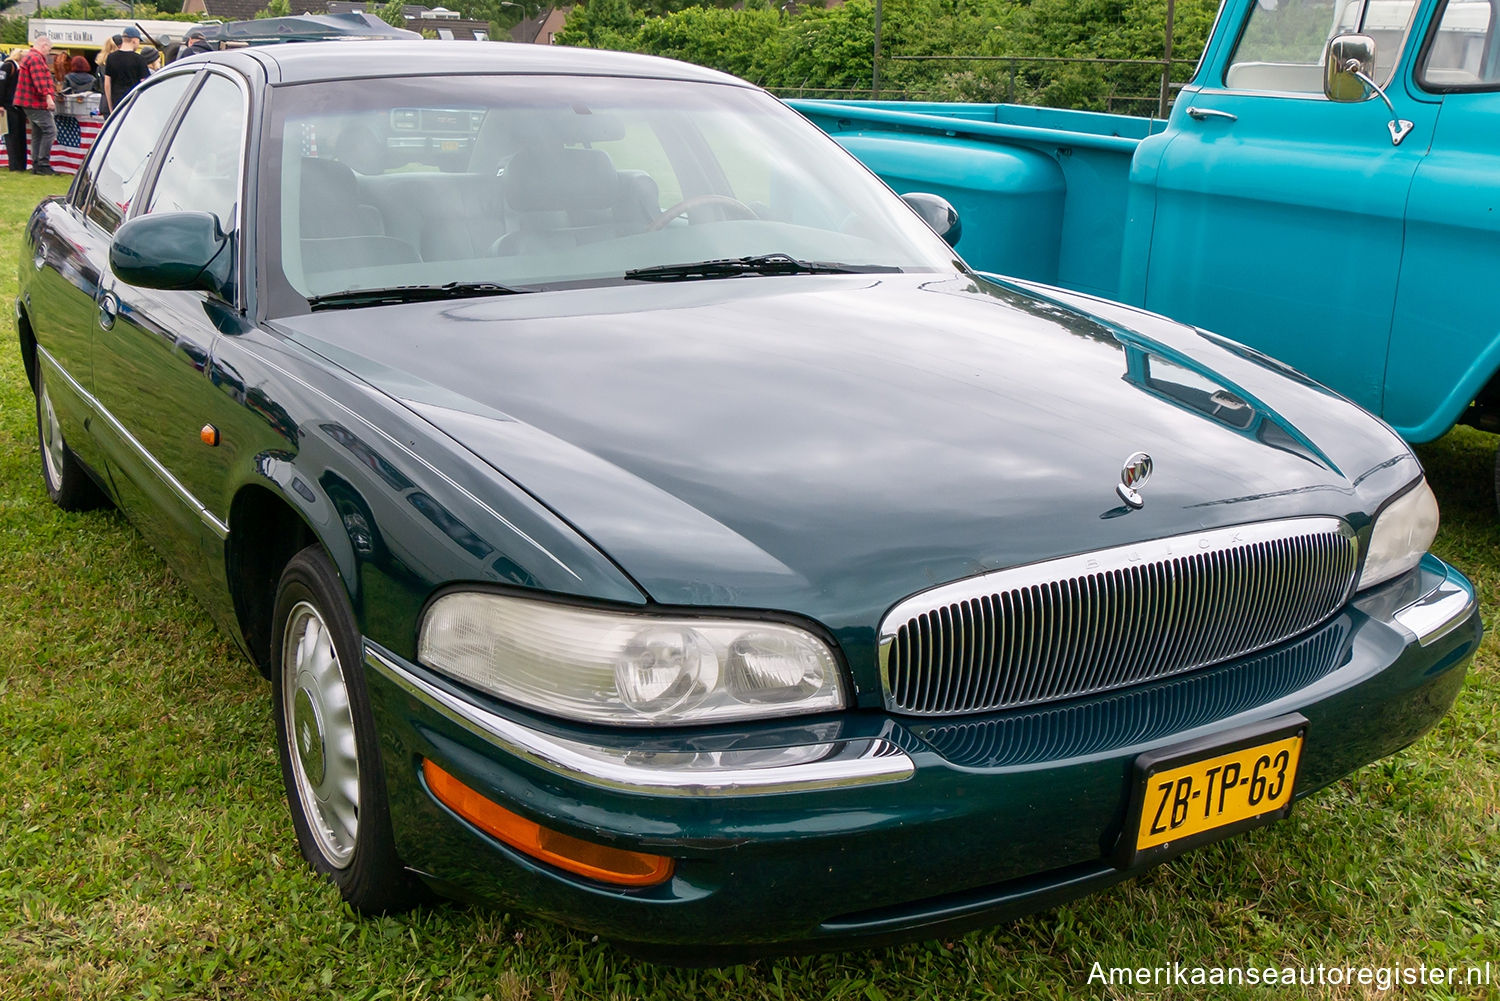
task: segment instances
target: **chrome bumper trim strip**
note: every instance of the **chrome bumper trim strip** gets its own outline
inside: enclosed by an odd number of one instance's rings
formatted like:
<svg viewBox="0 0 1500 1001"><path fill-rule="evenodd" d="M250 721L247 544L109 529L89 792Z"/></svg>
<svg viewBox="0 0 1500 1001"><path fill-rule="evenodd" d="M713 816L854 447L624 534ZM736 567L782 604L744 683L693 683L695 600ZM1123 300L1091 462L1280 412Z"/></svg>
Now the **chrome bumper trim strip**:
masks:
<svg viewBox="0 0 1500 1001"><path fill-rule="evenodd" d="M1474 592L1451 578L1445 578L1440 585L1417 601L1398 610L1392 617L1395 622L1413 635L1421 646L1426 647L1450 633L1464 622L1477 602Z"/></svg>
<svg viewBox="0 0 1500 1001"><path fill-rule="evenodd" d="M560 776L597 787L633 793L690 797L792 793L905 781L916 769L907 753L883 738L840 739L810 746L819 752L814 760L755 767L715 764L688 767L638 763L632 757L661 758L704 757L692 752L647 754L635 750L607 748L544 734L472 704L415 675L368 641L365 645L365 665L449 721L494 744L507 753Z"/></svg>

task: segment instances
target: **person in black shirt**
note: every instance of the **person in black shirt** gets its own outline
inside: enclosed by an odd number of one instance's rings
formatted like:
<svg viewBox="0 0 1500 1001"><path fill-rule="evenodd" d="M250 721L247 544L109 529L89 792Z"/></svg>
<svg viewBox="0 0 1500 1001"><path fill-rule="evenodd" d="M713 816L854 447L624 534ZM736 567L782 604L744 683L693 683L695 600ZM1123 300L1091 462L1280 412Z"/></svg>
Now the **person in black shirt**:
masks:
<svg viewBox="0 0 1500 1001"><path fill-rule="evenodd" d="M27 49L23 46L14 49L0 65L0 102L4 107L6 115L6 128L5 141L9 171L24 173L27 169L27 143L26 118L24 110L14 105L13 100L20 71L19 64Z"/></svg>
<svg viewBox="0 0 1500 1001"><path fill-rule="evenodd" d="M105 102L111 111L121 103L135 86L148 75L148 67L138 52L141 42L141 31L131 25L122 32L121 47L107 57L105 68Z"/></svg>

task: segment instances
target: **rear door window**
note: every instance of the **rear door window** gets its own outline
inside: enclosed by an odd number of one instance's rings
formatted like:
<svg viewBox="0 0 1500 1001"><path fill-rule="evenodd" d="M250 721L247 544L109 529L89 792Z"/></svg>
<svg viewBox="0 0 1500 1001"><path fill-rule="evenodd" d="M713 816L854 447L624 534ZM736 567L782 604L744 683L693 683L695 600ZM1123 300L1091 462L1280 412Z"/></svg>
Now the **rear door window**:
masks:
<svg viewBox="0 0 1500 1001"><path fill-rule="evenodd" d="M113 233L128 216L136 194L147 173L164 129L194 76L184 74L141 88L120 113L126 118L112 130L113 134L93 177L93 188L85 210L87 216L109 233Z"/></svg>

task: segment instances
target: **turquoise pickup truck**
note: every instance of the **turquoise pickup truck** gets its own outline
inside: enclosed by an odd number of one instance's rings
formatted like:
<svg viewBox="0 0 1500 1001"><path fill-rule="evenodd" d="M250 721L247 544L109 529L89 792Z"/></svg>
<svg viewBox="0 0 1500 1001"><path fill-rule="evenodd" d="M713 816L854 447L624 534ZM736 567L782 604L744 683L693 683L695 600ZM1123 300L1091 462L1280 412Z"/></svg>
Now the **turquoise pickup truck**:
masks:
<svg viewBox="0 0 1500 1001"><path fill-rule="evenodd" d="M1166 120L1000 105L796 101L791 103L902 193L928 191L950 200L963 224L962 254L974 267L1123 301L1231 337L1282 360L1379 414L1410 442L1433 440L1458 422L1500 431L1500 11L1498 0L1225 0L1192 82L1183 88Z"/></svg>

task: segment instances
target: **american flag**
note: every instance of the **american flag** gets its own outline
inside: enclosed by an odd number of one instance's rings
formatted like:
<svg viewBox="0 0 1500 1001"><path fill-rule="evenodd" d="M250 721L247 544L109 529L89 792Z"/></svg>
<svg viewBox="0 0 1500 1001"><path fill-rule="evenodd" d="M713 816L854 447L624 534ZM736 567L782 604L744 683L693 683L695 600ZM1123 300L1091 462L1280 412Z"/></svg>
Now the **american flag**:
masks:
<svg viewBox="0 0 1500 1001"><path fill-rule="evenodd" d="M63 173L75 173L97 137L105 119L97 116L78 118L58 114L55 118L58 133L51 152L51 165L54 170ZM0 166L8 166L5 150L0 147ZM30 165L30 138L28 129L28 168Z"/></svg>

